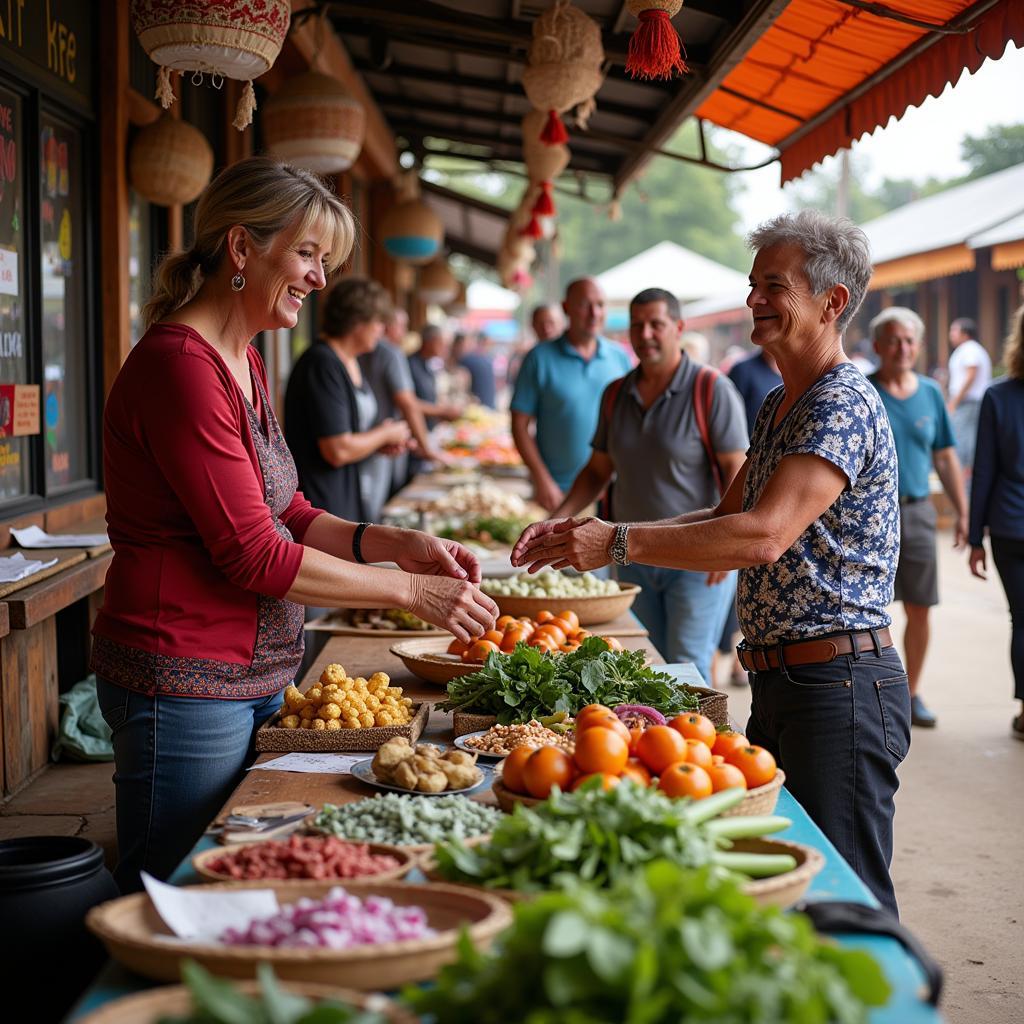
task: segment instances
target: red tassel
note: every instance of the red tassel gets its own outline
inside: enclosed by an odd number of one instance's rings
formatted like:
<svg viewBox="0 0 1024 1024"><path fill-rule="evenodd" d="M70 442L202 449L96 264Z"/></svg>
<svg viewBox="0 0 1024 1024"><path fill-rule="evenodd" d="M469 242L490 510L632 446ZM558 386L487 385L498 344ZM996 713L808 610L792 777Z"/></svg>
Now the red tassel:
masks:
<svg viewBox="0 0 1024 1024"><path fill-rule="evenodd" d="M626 70L631 76L646 79L671 78L676 71L684 75L689 70L681 53L681 41L667 12L663 10L646 10L639 14L639 25L629 41Z"/></svg>
<svg viewBox="0 0 1024 1024"><path fill-rule="evenodd" d="M568 142L569 137L564 125L559 116L557 111L551 109L548 114L548 118L540 136L540 140L548 145L552 145L563 144Z"/></svg>
<svg viewBox="0 0 1024 1024"><path fill-rule="evenodd" d="M532 209L532 213L534 217L554 217L556 214L556 208L552 196L552 184L548 181L541 182L541 191Z"/></svg>
<svg viewBox="0 0 1024 1024"><path fill-rule="evenodd" d="M527 237L535 240L543 238L543 230L535 213L531 217L527 226L519 231L520 237Z"/></svg>

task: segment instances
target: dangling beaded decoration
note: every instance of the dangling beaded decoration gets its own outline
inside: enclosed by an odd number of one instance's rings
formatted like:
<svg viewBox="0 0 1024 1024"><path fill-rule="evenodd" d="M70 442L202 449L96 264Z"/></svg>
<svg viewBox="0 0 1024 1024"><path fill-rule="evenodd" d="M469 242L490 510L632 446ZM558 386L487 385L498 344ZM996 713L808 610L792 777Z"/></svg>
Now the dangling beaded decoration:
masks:
<svg viewBox="0 0 1024 1024"><path fill-rule="evenodd" d="M241 291L245 286L246 280L239 270L231 279L230 284L232 289L237 292Z"/></svg>

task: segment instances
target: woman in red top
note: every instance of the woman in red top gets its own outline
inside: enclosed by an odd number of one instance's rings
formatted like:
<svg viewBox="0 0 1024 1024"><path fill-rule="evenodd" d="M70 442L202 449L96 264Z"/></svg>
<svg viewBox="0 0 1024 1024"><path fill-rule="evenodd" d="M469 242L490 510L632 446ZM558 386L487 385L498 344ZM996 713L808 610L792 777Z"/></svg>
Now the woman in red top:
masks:
<svg viewBox="0 0 1024 1024"><path fill-rule="evenodd" d="M249 342L261 331L295 327L304 299L351 253L354 219L340 200L313 174L255 157L224 170L206 189L195 208L195 245L162 261L145 315L148 330L127 358L106 400L104 458L108 529L114 553L94 631L93 661L102 711L113 732L120 862L115 874L124 892L139 888L140 869L162 878L170 874L220 808L254 757L253 733L280 705L280 691L292 681L303 651L303 606L403 607L467 640L493 625L497 607L477 589L480 567L466 548L421 533L352 523L313 508L298 490L295 467L270 404L263 361ZM393 560L403 572L359 564Z"/></svg>

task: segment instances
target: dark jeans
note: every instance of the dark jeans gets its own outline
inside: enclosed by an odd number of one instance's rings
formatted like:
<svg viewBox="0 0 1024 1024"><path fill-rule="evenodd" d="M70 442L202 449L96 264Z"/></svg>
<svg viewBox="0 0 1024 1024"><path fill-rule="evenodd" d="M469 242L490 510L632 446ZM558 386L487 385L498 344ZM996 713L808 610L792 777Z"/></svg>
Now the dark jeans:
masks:
<svg viewBox="0 0 1024 1024"><path fill-rule="evenodd" d="M119 861L113 877L124 894L141 889L140 870L164 881L184 858L221 809L256 757L254 733L281 705L281 692L262 698L240 700L146 696L98 679L97 692L102 715L111 729L115 760L116 813Z"/></svg>
<svg viewBox="0 0 1024 1024"><path fill-rule="evenodd" d="M907 677L895 647L877 653L839 656L832 662L750 674L752 693L751 717L746 731L749 740L770 750L786 774L786 786L886 909L898 913L889 870L893 845L894 795L898 787L896 769L908 752L910 740L910 699Z"/></svg>
<svg viewBox="0 0 1024 1024"><path fill-rule="evenodd" d="M1011 622L1011 664L1015 680L1015 698L1024 701L1024 540L992 537L991 542L993 559L1008 600Z"/></svg>

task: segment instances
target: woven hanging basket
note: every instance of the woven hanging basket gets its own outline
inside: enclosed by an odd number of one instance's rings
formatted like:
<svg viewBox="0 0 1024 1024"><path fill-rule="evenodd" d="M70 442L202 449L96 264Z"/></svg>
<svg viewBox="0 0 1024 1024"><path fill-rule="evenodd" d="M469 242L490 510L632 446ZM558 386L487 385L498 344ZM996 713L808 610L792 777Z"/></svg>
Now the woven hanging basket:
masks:
<svg viewBox="0 0 1024 1024"><path fill-rule="evenodd" d="M592 99L600 87L602 80L601 68L604 58L600 29L593 20L566 0L556 0L552 7L537 18L533 26L533 40L528 52L528 65L522 73L522 84L532 106L547 116L541 139L549 145L567 142L568 135L558 116L562 112Z"/></svg>
<svg viewBox="0 0 1024 1024"><path fill-rule="evenodd" d="M454 298L445 304L445 311L452 316L460 316L465 314L468 310L468 295L466 283L458 279L458 290Z"/></svg>
<svg viewBox="0 0 1024 1024"><path fill-rule="evenodd" d="M440 258L422 267L419 273L416 289L417 297L426 303L443 305L451 301L457 296L459 289L459 282L451 272L445 259Z"/></svg>
<svg viewBox="0 0 1024 1024"><path fill-rule="evenodd" d="M168 206L191 203L210 181L215 156L205 137L191 124L165 114L138 132L131 144L128 161L129 177L132 186L144 199L161 206Z"/></svg>
<svg viewBox="0 0 1024 1024"><path fill-rule="evenodd" d="M131 0L131 14L134 29L144 50L159 67L156 97L165 109L175 100L170 80L170 71L191 72L197 85L207 73L216 87L219 79L228 78L247 82L233 123L240 131L251 122L256 103L251 81L273 67L289 28L291 5L288 0Z"/></svg>
<svg viewBox="0 0 1024 1024"><path fill-rule="evenodd" d="M403 262L396 262L394 270L393 280L396 291L403 293L407 293L411 291L415 282L415 269L411 264Z"/></svg>
<svg viewBox="0 0 1024 1024"><path fill-rule="evenodd" d="M433 210L419 199L402 201L390 208L382 219L379 233L386 251L394 259L418 265L429 263L439 252L444 238L444 229L441 220Z"/></svg>
<svg viewBox="0 0 1024 1024"><path fill-rule="evenodd" d="M641 22L630 39L625 69L631 76L643 79L671 79L675 73L685 74L688 70L680 38L670 21L682 8L684 0L626 0L626 8Z"/></svg>
<svg viewBox="0 0 1024 1024"><path fill-rule="evenodd" d="M570 162L570 152L567 146L560 144L548 145L543 143L540 137L546 121L546 114L538 110L533 110L522 119L523 151L524 163L531 183L536 185L546 181L552 182L564 172Z"/></svg>
<svg viewBox="0 0 1024 1024"><path fill-rule="evenodd" d="M290 78L276 94L268 100L261 117L264 137L268 154L283 161L322 174L334 174L347 170L357 160L364 141L366 120L364 108L336 78L312 70Z"/></svg>

